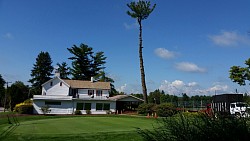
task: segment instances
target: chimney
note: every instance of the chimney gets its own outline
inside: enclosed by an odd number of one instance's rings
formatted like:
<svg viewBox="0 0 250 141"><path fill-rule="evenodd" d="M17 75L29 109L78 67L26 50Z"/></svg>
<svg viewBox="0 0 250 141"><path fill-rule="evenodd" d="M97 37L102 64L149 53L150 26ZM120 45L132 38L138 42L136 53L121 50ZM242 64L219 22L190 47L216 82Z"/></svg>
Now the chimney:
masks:
<svg viewBox="0 0 250 141"><path fill-rule="evenodd" d="M94 78L92 76L91 78L91 82L93 83L94 82Z"/></svg>

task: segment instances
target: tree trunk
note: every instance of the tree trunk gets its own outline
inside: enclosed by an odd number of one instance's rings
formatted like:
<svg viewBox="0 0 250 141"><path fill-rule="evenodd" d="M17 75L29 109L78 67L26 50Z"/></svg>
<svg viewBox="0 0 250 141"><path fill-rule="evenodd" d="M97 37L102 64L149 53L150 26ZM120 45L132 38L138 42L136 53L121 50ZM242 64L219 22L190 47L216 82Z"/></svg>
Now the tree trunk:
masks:
<svg viewBox="0 0 250 141"><path fill-rule="evenodd" d="M148 103L147 92L147 90L145 80L145 75L143 62L142 47L143 49L142 42L142 28L141 19L138 19L139 27L140 25L139 40L139 55L140 63L141 79L142 89L144 101L144 103Z"/></svg>

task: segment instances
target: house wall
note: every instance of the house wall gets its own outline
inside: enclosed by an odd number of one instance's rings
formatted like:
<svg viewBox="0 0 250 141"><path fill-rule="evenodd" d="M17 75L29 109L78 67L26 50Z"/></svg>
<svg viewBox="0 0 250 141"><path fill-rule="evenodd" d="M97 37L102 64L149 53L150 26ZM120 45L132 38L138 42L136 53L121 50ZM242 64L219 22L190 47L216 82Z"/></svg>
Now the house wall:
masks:
<svg viewBox="0 0 250 141"><path fill-rule="evenodd" d="M75 112L77 103L91 103L91 114L106 114L106 110L96 110L96 103L110 103L110 110L111 112L115 112L116 110L116 102L114 101L86 101L88 100L82 101L79 100L75 101L59 101L59 100L56 102L61 102L61 105L49 105L51 112L47 114L71 114ZM34 114L43 114L41 110L40 111L41 107L46 106L45 103L45 101L52 101L52 100L34 100L33 103L34 110L33 111ZM81 110L82 114L86 114L86 112L85 110Z"/></svg>
<svg viewBox="0 0 250 141"><path fill-rule="evenodd" d="M62 103L60 104L62 105L49 105L49 110L50 108L51 112L47 114L72 114L73 112L73 102L71 101L57 101ZM46 106L45 103L45 101L50 101L48 100L34 100L33 103L33 108L34 106L33 113L36 114L43 114L41 110L41 107Z"/></svg>
<svg viewBox="0 0 250 141"><path fill-rule="evenodd" d="M60 87L60 83L61 81L61 80L57 78L56 78L54 79L53 79L44 85L42 89L42 95L60 95L67 96L69 94L69 90L68 86L67 86L63 83L61 83L62 84ZM51 83L52 81L52 85L51 87Z"/></svg>

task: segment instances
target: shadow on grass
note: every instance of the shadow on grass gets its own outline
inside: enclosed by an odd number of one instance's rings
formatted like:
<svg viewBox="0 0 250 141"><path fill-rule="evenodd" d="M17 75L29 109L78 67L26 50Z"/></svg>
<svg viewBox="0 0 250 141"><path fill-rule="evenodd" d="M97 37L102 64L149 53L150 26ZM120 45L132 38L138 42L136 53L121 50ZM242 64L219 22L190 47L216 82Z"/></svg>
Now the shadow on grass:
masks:
<svg viewBox="0 0 250 141"><path fill-rule="evenodd" d="M11 135L13 132L20 124L17 118L16 117L16 116L11 115L7 115L6 117L8 121L8 123L10 126L0 134L0 140L2 140Z"/></svg>

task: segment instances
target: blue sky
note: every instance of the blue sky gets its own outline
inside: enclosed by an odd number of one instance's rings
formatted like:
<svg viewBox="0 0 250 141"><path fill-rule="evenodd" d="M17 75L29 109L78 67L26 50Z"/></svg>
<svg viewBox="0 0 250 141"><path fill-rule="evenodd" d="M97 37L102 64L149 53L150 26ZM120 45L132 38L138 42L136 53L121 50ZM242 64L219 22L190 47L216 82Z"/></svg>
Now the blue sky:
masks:
<svg viewBox="0 0 250 141"><path fill-rule="evenodd" d="M231 66L236 65L244 66L244 61L249 58L250 46L250 36L247 31L250 31L250 1L246 0L154 0L150 1L157 4L155 9L148 19L143 21L143 44L144 48L143 52L147 86L149 92L159 89L163 90L167 93L178 95L185 92L189 95L211 95L215 93L234 93L236 88L241 93L250 92L249 86L241 87L233 83L229 78L229 70ZM106 1L102 0L76 0L72 1L66 0L0 0L0 73L6 81L14 82L18 80L22 81L27 85L30 78L30 73L37 56L41 51L45 51L49 52L53 61L53 65L66 61L70 66L71 62L67 58L72 55L66 50L74 45L82 43L86 44L94 48L94 51L104 51L107 58L106 71L110 77L115 80L115 86L117 90L127 93L140 93L141 91L138 49L138 27L135 19L130 18L126 13L129 8L125 5L133 0L125 0L121 1L113 0Z"/></svg>

